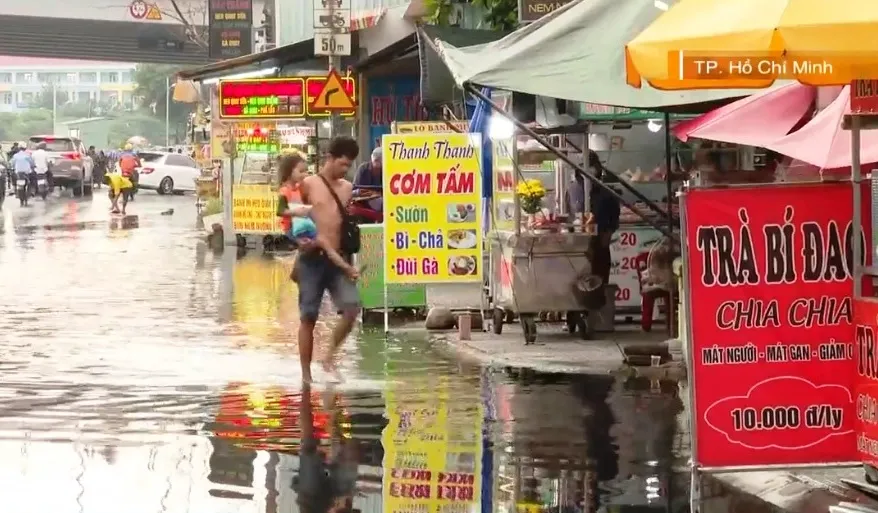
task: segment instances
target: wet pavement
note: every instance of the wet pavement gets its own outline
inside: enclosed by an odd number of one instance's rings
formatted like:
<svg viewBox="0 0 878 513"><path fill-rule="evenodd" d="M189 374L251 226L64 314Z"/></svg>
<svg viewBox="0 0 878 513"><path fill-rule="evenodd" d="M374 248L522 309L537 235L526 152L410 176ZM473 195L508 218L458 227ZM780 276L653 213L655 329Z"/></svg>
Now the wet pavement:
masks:
<svg viewBox="0 0 878 513"><path fill-rule="evenodd" d="M687 511L689 481L677 383L598 376L489 371L444 358L422 332L404 331L388 337L367 327L345 345L341 368L345 383L301 388L295 336L298 319L295 291L288 278L289 260L209 252L195 223L194 198L140 193L125 221L110 217L103 190L88 200L53 198L24 209L6 201L0 238L0 374L0 480L4 513L251 512L341 511L347 502L362 513L428 511L505 512ZM318 326L316 354L322 353L333 318Z"/></svg>

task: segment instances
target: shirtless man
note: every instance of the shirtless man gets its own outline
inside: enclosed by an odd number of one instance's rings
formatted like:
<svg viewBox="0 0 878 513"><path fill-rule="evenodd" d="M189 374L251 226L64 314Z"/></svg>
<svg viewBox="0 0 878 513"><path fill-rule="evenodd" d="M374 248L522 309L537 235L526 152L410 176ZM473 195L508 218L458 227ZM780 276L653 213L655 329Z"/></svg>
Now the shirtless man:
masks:
<svg viewBox="0 0 878 513"><path fill-rule="evenodd" d="M331 346L323 362L324 369L330 373L335 373L335 357L339 348L351 331L361 306L356 284L345 272L332 263L325 253L312 244L304 247L300 244L300 254L296 261L296 272L298 277L300 322L298 340L303 382L311 382L311 363L313 355L313 334L324 292L328 290L337 309L342 312L342 318L333 331ZM359 151L356 141L349 137L339 136L330 142L324 165L317 175L307 177L302 183L301 193L303 202L312 206L311 216L317 227L317 232L341 253L341 226L343 215L329 188L335 193L341 203L346 206L352 198L352 184L344 179ZM350 262L352 255L341 255Z"/></svg>

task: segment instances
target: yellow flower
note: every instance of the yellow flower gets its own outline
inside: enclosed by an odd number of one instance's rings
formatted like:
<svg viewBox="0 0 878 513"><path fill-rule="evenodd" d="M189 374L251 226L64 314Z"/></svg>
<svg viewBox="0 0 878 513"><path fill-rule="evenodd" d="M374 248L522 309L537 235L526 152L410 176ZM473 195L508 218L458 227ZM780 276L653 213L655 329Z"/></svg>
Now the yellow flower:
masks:
<svg viewBox="0 0 878 513"><path fill-rule="evenodd" d="M540 180L533 179L529 179L518 183L516 191L520 197L525 198L540 199L544 197L546 193L546 191Z"/></svg>

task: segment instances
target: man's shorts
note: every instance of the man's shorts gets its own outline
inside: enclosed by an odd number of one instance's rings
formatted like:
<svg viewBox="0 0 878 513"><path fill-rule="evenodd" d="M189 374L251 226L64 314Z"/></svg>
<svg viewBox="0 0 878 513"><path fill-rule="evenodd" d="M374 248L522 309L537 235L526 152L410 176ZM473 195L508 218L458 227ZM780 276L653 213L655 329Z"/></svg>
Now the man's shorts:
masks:
<svg viewBox="0 0 878 513"><path fill-rule="evenodd" d="M330 261L322 251L307 253L300 253L296 259L295 270L298 278L299 304L300 315L302 320L312 322L317 320L323 296L325 291L329 292L337 310L346 311L359 309L361 305L358 291L355 282L345 275L343 271Z"/></svg>

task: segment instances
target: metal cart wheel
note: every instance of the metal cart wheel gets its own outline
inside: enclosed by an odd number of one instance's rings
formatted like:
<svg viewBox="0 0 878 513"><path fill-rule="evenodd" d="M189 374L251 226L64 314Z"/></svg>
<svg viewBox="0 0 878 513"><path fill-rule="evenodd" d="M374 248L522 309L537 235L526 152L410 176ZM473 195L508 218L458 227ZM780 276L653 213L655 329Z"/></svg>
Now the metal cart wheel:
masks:
<svg viewBox="0 0 878 513"><path fill-rule="evenodd" d="M865 480L868 484L873 485L878 485L878 468L868 465L864 465L863 468L864 468Z"/></svg>
<svg viewBox="0 0 878 513"><path fill-rule="evenodd" d="M587 315L581 314L583 313L578 313L578 317L576 321L577 329L581 340L590 340L592 337L592 332L590 324L589 324Z"/></svg>
<svg viewBox="0 0 878 513"><path fill-rule="evenodd" d="M520 321L524 334L526 346L535 342L537 337L537 330L535 318L533 314L519 314Z"/></svg>
<svg viewBox="0 0 878 513"><path fill-rule="evenodd" d="M565 318L568 331L569 334L575 334L577 329L579 317L580 317L579 312L568 311Z"/></svg>
<svg viewBox="0 0 878 513"><path fill-rule="evenodd" d="M492 327L493 333L497 335L501 335L503 328L505 313L502 308L494 308L492 315Z"/></svg>

